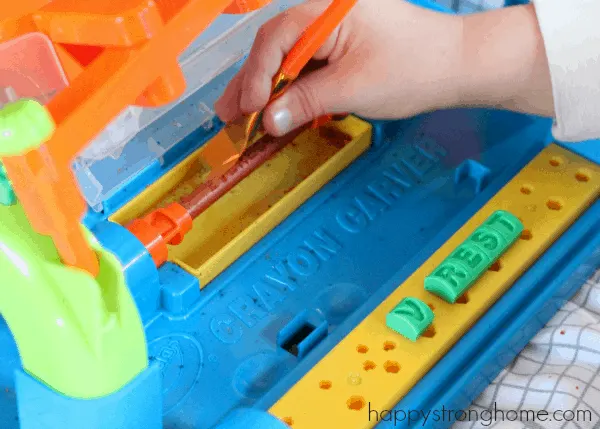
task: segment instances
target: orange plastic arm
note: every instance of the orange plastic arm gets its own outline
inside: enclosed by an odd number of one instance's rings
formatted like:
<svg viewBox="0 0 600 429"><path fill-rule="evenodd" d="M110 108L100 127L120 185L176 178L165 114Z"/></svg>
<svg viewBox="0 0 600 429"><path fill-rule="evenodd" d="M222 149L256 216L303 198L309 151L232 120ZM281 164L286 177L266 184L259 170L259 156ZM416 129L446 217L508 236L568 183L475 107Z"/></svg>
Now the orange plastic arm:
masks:
<svg viewBox="0 0 600 429"><path fill-rule="evenodd" d="M1 11L0 12L0 21L5 21L3 20L10 19L19 18L39 9L44 6L48 4L52 0L20 0L15 2L11 1L3 2Z"/></svg>
<svg viewBox="0 0 600 429"><path fill-rule="evenodd" d="M352 8L357 2L357 0L333 0L324 13L320 16L306 29L301 37L287 55L281 67L281 71L287 79L296 79L302 70L340 24Z"/></svg>
<svg viewBox="0 0 600 429"><path fill-rule="evenodd" d="M99 269L97 256L90 246L80 225L81 219L85 212L85 203L79 193L75 179L71 170L67 166L61 168L44 158L45 146L21 156L7 157L2 160L13 185L14 189L32 225L38 233L51 236L64 264L82 269L94 276L98 275Z"/></svg>
<svg viewBox="0 0 600 429"><path fill-rule="evenodd" d="M57 161L70 163L76 154L119 114L124 107L133 103L142 94L149 84L171 69L171 63L165 60L177 57L194 39L214 21L229 4L230 0L189 0L164 26L162 30L151 39L132 49L107 48L98 58L65 89L58 94L47 106L57 125L56 132L48 143L49 152ZM74 144L73 136L77 136L77 144Z"/></svg>
<svg viewBox="0 0 600 429"><path fill-rule="evenodd" d="M244 14L256 10L269 4L273 0L234 0L224 11L224 13L229 14Z"/></svg>
<svg viewBox="0 0 600 429"><path fill-rule="evenodd" d="M95 46L131 46L152 38L162 27L163 22L158 5L155 1L131 0L120 0L116 1L96 0L89 2L77 0L55 0L39 10L33 13L33 19L39 31L49 36L54 43L64 43Z"/></svg>

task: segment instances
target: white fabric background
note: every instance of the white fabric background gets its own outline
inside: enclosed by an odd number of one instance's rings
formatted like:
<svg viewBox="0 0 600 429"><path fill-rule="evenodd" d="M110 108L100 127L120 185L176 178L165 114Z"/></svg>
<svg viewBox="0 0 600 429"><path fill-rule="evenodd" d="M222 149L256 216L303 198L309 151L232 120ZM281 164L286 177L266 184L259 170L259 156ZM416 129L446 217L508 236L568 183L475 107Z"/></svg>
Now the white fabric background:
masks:
<svg viewBox="0 0 600 429"><path fill-rule="evenodd" d="M457 422L452 429L494 428L499 429L572 429L576 428L585 429L600 428L600 271L598 271L582 288L537 335L521 353L497 378L472 405L471 409L480 411L492 408L495 402L497 410L521 410L534 411L545 410L550 413L547 421L512 422L508 421L498 421L491 424L484 422ZM557 410L562 412L580 410L578 421L550 421L552 412ZM573 419L573 414L566 413L567 419Z"/></svg>

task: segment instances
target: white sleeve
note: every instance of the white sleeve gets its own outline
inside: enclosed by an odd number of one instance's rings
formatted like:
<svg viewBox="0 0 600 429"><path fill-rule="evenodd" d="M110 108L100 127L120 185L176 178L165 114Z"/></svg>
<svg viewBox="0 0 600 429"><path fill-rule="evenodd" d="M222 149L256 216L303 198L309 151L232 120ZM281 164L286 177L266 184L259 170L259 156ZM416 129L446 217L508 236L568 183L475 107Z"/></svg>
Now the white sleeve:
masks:
<svg viewBox="0 0 600 429"><path fill-rule="evenodd" d="M553 131L554 136L558 141L573 142L600 138L600 0L533 0L545 45L550 68L556 115Z"/></svg>

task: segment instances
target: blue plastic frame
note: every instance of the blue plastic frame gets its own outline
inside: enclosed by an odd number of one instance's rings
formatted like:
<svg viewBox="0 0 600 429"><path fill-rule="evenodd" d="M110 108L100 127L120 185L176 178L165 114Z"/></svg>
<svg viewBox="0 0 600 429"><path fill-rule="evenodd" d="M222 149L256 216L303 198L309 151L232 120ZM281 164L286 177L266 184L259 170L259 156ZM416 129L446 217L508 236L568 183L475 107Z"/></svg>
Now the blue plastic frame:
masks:
<svg viewBox="0 0 600 429"><path fill-rule="evenodd" d="M44 429L49 428L80 429L162 429L162 410L161 379L159 366L154 364L121 389L110 396L86 400L69 398L50 389L45 385L21 370L17 370L15 374L19 422L22 429Z"/></svg>

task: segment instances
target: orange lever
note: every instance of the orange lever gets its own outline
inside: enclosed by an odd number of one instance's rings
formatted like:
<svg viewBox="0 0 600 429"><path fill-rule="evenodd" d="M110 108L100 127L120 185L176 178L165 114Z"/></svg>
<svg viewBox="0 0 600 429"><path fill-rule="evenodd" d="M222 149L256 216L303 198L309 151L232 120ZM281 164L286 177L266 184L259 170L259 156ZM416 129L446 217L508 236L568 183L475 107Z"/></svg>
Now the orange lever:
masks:
<svg viewBox="0 0 600 429"><path fill-rule="evenodd" d="M281 67L280 71L287 79L292 80L296 79L303 69L322 46L343 20L357 2L357 0L333 0L326 10L305 30L300 38L287 55Z"/></svg>
<svg viewBox="0 0 600 429"><path fill-rule="evenodd" d="M234 0L223 12L226 14L245 14L256 10L269 4L273 0Z"/></svg>

